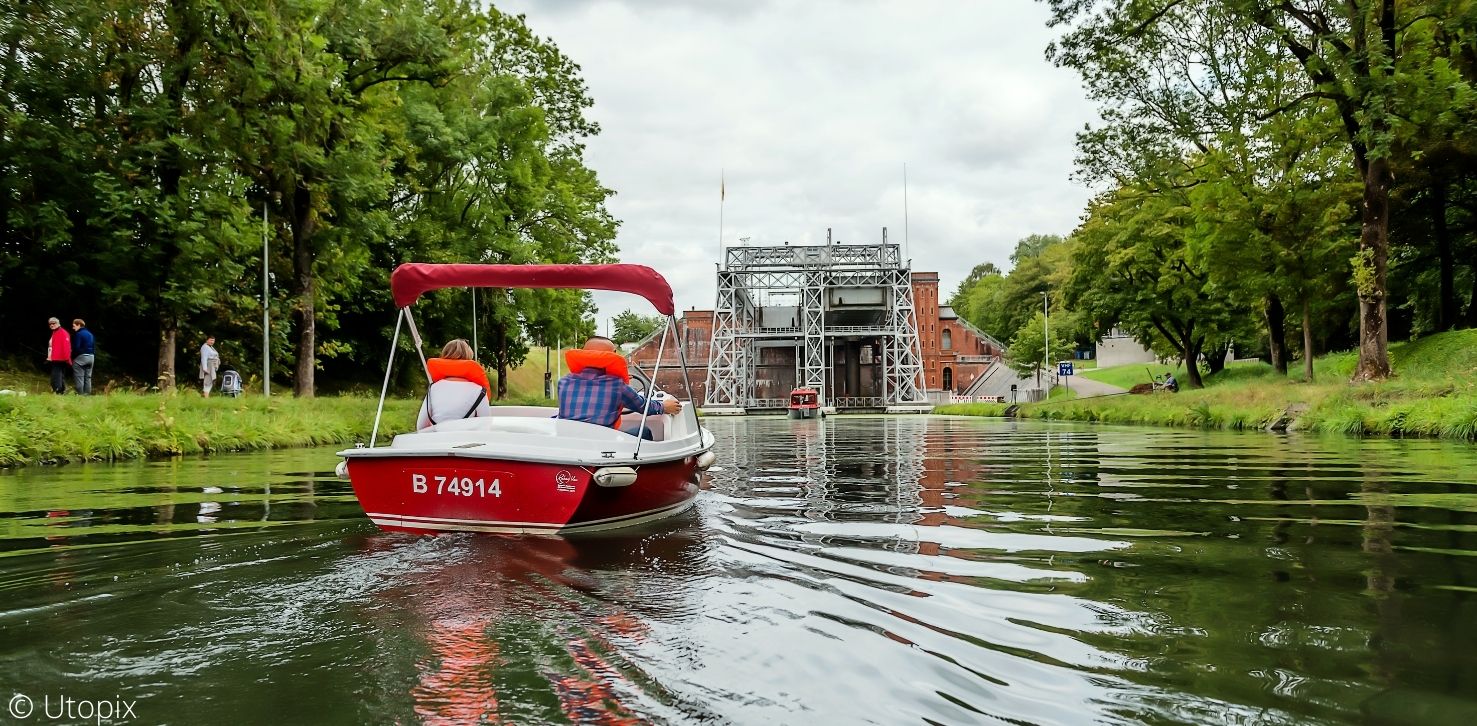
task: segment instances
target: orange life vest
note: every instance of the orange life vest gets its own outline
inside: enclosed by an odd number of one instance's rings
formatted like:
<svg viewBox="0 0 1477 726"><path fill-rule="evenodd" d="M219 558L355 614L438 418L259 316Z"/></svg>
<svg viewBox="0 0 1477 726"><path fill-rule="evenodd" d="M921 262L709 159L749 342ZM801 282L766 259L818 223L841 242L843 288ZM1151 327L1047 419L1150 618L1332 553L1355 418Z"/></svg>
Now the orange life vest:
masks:
<svg viewBox="0 0 1477 726"><path fill-rule="evenodd" d="M448 378L456 378L480 384L491 396L490 384L485 371L479 363L473 360L461 359L431 358L426 361L432 383Z"/></svg>
<svg viewBox="0 0 1477 726"><path fill-rule="evenodd" d="M603 369L607 374L618 376L629 385L630 379L626 358L615 352L578 349L573 349L565 352L565 360L571 373L577 373L586 368L594 368Z"/></svg>

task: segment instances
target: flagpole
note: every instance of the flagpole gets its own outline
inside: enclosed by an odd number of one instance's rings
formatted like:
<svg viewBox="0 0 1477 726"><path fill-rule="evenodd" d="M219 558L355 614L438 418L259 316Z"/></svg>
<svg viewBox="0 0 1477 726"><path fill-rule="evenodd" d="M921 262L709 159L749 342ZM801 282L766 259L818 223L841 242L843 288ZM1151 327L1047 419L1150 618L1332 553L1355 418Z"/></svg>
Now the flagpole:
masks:
<svg viewBox="0 0 1477 726"><path fill-rule="evenodd" d="M725 181L725 175L724 170L720 169L720 223L718 240L720 253L719 258L721 264L724 258L723 234L724 228L724 208L726 196Z"/></svg>
<svg viewBox="0 0 1477 726"><path fill-rule="evenodd" d="M908 217L908 192L907 169L907 163L903 164L903 174L904 228L905 233L904 242L904 259L907 260L910 253L910 244Z"/></svg>

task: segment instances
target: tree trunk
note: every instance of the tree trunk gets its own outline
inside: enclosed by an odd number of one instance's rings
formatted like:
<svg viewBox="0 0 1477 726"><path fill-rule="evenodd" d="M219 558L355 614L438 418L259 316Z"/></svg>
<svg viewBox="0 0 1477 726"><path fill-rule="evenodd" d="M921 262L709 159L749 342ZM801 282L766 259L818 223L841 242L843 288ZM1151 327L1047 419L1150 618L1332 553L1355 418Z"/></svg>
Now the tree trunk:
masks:
<svg viewBox="0 0 1477 726"><path fill-rule="evenodd" d="M1455 290L1454 272L1455 264L1452 252L1450 234L1447 222L1447 184L1439 176L1435 178L1432 190L1432 205L1431 214L1433 225L1433 233L1439 264L1439 288L1436 330L1441 331L1451 330L1456 324L1458 319L1458 307Z"/></svg>
<svg viewBox="0 0 1477 726"><path fill-rule="evenodd" d="M1392 176L1388 159L1381 156L1368 161L1365 175L1360 250L1355 262L1355 279L1360 305L1359 360L1353 377L1354 381L1373 381L1387 379L1391 373L1388 355L1388 335L1386 309L1389 213L1389 192Z"/></svg>
<svg viewBox="0 0 1477 726"><path fill-rule="evenodd" d="M316 279L313 268L314 258L311 239L316 225L316 217L312 207L312 193L301 184L293 194L291 209L294 271L293 282L293 294L296 299L293 317L298 333L296 348L296 368L294 382L294 395L301 398L311 398L315 396L316 341L315 318Z"/></svg>
<svg viewBox="0 0 1477 726"><path fill-rule="evenodd" d="M1182 354L1182 360L1186 368L1186 382L1189 388L1203 388L1204 384L1198 368L1198 360L1201 344L1199 340L1190 345L1188 349Z"/></svg>
<svg viewBox="0 0 1477 726"><path fill-rule="evenodd" d="M160 319L160 345L157 375L161 390L173 390L177 383L176 358L179 317L183 312L177 305L168 303L164 293L174 284L178 284L173 275L180 252L177 223L160 224L159 218L147 221L158 241L157 280L154 291ZM196 42L196 33L185 3L180 0L174 0L169 7L169 20L174 28L175 44L163 80L163 92L168 104L163 131L166 137L173 138L182 132L186 93L193 66L188 60ZM181 185L187 160L183 145L171 144L165 152L158 155L156 174L161 199L165 207L177 209L182 204ZM130 83L138 80L134 74L126 73L123 78ZM131 90L122 91L125 97L133 95Z"/></svg>
<svg viewBox="0 0 1477 726"><path fill-rule="evenodd" d="M176 384L176 364L178 329L177 322L171 318L161 318L159 332L159 343L157 369L158 379L158 385L161 391L173 391Z"/></svg>
<svg viewBox="0 0 1477 726"><path fill-rule="evenodd" d="M1474 245L1472 257L1469 263L1470 273L1472 280L1472 287L1466 316L1465 327L1470 328L1477 328L1477 245Z"/></svg>
<svg viewBox="0 0 1477 726"><path fill-rule="evenodd" d="M506 324L500 321L493 326L495 358L497 381L496 400L504 400L507 394L507 382L508 360Z"/></svg>
<svg viewBox="0 0 1477 726"><path fill-rule="evenodd" d="M1225 368L1226 362L1230 349L1230 342L1218 345L1217 349L1206 354L1206 359L1208 374L1212 375L1220 372Z"/></svg>
<svg viewBox="0 0 1477 726"><path fill-rule="evenodd" d="M1287 374L1287 358L1285 324L1286 313L1278 295L1272 292L1265 300L1264 315L1268 326L1269 336L1269 349L1272 365L1277 373L1284 376Z"/></svg>
<svg viewBox="0 0 1477 726"><path fill-rule="evenodd" d="M1302 323L1304 380L1310 383L1314 381L1314 370L1313 361L1315 352L1312 328L1311 311L1311 305L1309 299L1305 298L1302 302Z"/></svg>

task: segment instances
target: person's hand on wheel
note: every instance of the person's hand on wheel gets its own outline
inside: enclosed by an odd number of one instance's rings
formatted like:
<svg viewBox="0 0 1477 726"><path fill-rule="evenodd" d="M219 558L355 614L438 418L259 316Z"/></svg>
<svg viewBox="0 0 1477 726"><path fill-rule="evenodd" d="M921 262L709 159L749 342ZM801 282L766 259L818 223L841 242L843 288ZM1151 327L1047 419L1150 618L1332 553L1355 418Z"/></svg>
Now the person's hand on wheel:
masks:
<svg viewBox="0 0 1477 726"><path fill-rule="evenodd" d="M675 415L680 412L682 406L680 402L673 398L667 397L662 401L663 411L668 415Z"/></svg>

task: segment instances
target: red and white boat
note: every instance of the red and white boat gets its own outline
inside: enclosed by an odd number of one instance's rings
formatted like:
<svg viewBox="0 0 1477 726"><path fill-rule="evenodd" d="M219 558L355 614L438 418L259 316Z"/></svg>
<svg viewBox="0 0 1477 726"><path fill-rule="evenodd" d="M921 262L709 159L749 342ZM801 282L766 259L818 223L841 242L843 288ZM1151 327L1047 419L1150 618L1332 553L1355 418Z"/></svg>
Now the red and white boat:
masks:
<svg viewBox="0 0 1477 726"><path fill-rule="evenodd" d="M820 418L825 415L819 404L818 393L815 389L801 387L793 389L790 395L790 402L788 408L788 418L793 419L805 419Z"/></svg>
<svg viewBox="0 0 1477 726"><path fill-rule="evenodd" d="M425 367L420 337L409 308L424 292L451 287L612 289L642 295L668 319L651 379L632 369L632 385L649 392L669 337L675 339L675 309L670 286L655 270L639 265L497 265L405 263L391 276L392 295L399 310L390 360L369 446L340 451L339 475L347 477L367 515L382 529L423 533L466 531L506 533L555 533L598 530L632 525L672 515L691 507L699 487L701 471L713 463L713 436L701 427L691 401L677 415L626 414L622 422L643 421L656 440L644 440L609 427L555 418L555 407L495 406L491 416L448 421L395 437L387 447L374 445L402 324L407 327ZM685 375L687 366L682 346L678 345Z"/></svg>

